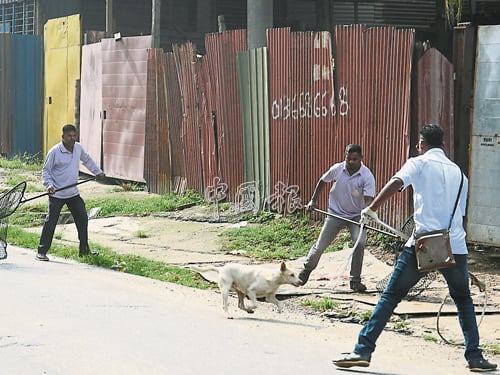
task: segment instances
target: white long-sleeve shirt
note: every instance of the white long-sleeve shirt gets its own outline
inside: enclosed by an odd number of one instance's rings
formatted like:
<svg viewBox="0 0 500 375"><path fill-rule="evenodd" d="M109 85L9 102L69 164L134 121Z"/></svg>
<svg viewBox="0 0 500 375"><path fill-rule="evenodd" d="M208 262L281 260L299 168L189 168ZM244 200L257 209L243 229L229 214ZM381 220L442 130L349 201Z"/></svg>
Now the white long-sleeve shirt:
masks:
<svg viewBox="0 0 500 375"><path fill-rule="evenodd" d="M103 173L88 153L83 148L79 142L76 142L72 152L67 150L62 141L50 149L47 155L43 166L42 173L43 184L46 189L53 187L57 190L70 185L78 183L80 160L86 168L95 175ZM80 194L77 185L69 188L56 192L52 197L63 199L71 198Z"/></svg>

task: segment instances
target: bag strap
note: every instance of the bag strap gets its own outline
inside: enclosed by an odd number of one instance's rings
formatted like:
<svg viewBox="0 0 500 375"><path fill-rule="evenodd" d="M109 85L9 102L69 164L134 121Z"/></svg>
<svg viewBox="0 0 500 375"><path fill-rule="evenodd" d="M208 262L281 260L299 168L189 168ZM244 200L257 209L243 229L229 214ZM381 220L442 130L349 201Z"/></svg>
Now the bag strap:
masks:
<svg viewBox="0 0 500 375"><path fill-rule="evenodd" d="M461 192L462 189L464 176L463 173L459 167L461 175L461 180L459 189L455 203L452 214L451 215L450 221L448 229L449 230L451 229L452 221L457 207Z"/></svg>

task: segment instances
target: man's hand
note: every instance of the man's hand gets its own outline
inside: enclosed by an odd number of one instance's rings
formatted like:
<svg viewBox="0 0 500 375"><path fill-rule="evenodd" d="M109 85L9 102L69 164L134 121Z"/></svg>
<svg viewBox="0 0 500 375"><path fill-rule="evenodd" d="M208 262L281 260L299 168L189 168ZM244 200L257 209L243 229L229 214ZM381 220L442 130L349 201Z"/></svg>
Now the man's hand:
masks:
<svg viewBox="0 0 500 375"><path fill-rule="evenodd" d="M306 211L311 211L316 207L316 203L315 201L311 199L308 203L305 208L306 208Z"/></svg>
<svg viewBox="0 0 500 375"><path fill-rule="evenodd" d="M361 212L361 223L365 224L369 222L370 220L379 221L378 214L369 207L365 207Z"/></svg>
<svg viewBox="0 0 500 375"><path fill-rule="evenodd" d="M48 187L47 191L49 195L53 195L55 193L56 189L52 186Z"/></svg>

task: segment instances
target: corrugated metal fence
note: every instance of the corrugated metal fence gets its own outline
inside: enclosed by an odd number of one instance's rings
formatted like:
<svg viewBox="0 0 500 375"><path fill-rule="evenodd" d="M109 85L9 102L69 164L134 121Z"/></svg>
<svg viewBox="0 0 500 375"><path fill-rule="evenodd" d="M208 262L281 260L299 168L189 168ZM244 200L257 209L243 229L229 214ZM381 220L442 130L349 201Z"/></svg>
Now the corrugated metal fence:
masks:
<svg viewBox="0 0 500 375"><path fill-rule="evenodd" d="M0 33L0 153L10 155L29 154L33 155L40 154L42 149L41 136L42 90L42 41L40 36L4 34Z"/></svg>
<svg viewBox="0 0 500 375"><path fill-rule="evenodd" d="M288 28L267 30L267 48L246 52L246 33L242 30L206 35L206 56L197 56L193 44L174 45L175 67L167 62L165 72L170 78L165 81L167 114L178 120L169 122L171 153L172 178L179 175L186 178L188 187L202 192L219 181L227 185L227 197L234 201L239 184L253 180L258 182L261 202L278 211L297 209L310 198L317 179L331 164L343 160L345 145L358 142L364 149L364 162L374 172L379 190L407 158L410 145L410 83L414 30L383 27L368 28L362 25L335 27L333 43L330 32L293 32ZM410 212L408 194L404 192L387 204L381 214L382 218L395 225L401 225ZM176 83L173 72L175 68L178 79L182 109L178 108ZM327 194L325 190L320 203L326 209ZM181 114L182 110L182 124L178 124Z"/></svg>

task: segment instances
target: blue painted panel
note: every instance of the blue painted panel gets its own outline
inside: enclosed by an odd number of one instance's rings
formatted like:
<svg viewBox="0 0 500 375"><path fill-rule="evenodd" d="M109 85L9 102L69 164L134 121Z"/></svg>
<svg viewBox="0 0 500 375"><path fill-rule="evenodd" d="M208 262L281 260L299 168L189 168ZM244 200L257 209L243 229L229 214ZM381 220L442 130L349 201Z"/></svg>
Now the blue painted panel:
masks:
<svg viewBox="0 0 500 375"><path fill-rule="evenodd" d="M12 77L13 109L12 113L13 131L12 154L30 154L32 155L41 154L42 148L42 111L43 97L42 84L43 80L42 71L43 64L42 51L42 40L41 36L26 35L12 35L12 66L13 72Z"/></svg>

